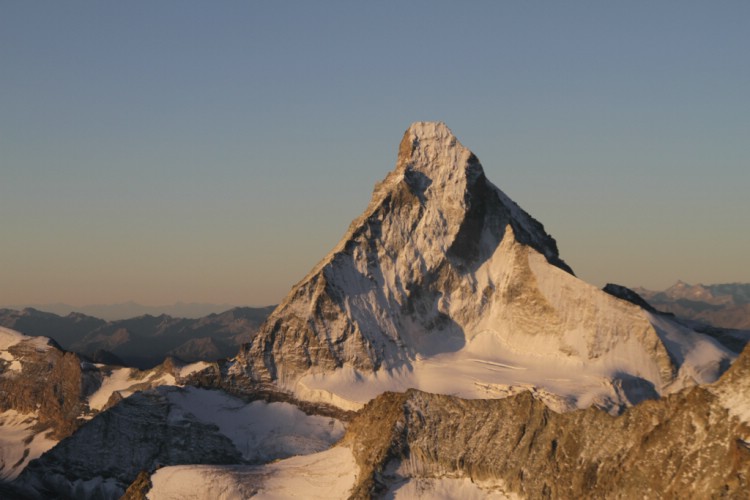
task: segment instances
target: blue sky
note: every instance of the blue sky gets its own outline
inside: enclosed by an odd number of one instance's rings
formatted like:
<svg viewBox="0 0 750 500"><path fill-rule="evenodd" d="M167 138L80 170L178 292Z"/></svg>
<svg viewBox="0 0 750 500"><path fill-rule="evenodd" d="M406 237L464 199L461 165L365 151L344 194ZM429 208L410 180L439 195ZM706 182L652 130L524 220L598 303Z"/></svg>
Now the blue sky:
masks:
<svg viewBox="0 0 750 500"><path fill-rule="evenodd" d="M558 241L562 257L587 281L663 288L678 280L708 283L750 280L748 215L750 211L750 43L748 2L369 2L5 2L0 5L0 278L0 305L60 302L83 304L134 300L148 304L193 301L257 305L277 302L338 240L367 203L374 184L393 168L400 136L413 120L443 120L481 160L489 178L541 222Z"/></svg>

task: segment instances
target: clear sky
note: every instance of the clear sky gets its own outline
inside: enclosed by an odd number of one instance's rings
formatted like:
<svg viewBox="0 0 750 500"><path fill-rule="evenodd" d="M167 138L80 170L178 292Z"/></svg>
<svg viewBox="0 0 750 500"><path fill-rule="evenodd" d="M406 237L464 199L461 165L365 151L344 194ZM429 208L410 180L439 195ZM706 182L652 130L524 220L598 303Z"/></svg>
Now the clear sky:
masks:
<svg viewBox="0 0 750 500"><path fill-rule="evenodd" d="M5 0L0 7L0 306L57 302L79 305L133 300L151 305L185 301L258 305L278 302L336 242L367 204L373 185L394 167L400 136L413 120L443 120L480 159L489 178L541 222L557 240L562 256L580 277L598 286L608 282L662 289L678 279L693 283L750 281L750 1L520 2L388 2L232 1L25 2Z"/></svg>

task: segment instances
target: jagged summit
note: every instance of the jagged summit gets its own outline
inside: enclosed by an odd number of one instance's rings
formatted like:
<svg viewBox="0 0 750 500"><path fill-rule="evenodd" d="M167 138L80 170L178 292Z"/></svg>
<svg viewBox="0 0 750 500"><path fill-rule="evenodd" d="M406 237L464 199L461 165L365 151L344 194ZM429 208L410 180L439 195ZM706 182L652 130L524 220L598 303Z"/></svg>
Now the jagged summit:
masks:
<svg viewBox="0 0 750 500"><path fill-rule="evenodd" d="M691 380L715 379L721 359L732 357L709 339L691 338L688 348L673 340L666 344L681 350L672 354L659 335L676 334L664 318L652 319L646 312L577 279L559 256L555 241L538 222L488 180L479 161L443 123L419 122L408 128L401 142L395 169L376 185L369 206L350 226L342 240L292 290L261 328L257 337L240 351L227 375L234 384L242 380L284 388L304 399L325 400L344 407L356 407L383 391L416 387L427 391L460 394L466 397L498 397L529 388L541 389L558 409L595 404L612 407L661 394ZM704 345L711 354L691 362L691 348Z"/></svg>
<svg viewBox="0 0 750 500"><path fill-rule="evenodd" d="M396 171L410 170L419 171L431 177L457 174L463 176L470 170L474 173L483 173L481 166L471 152L461 144L449 128L442 122L415 122L406 130L400 145Z"/></svg>
<svg viewBox="0 0 750 500"><path fill-rule="evenodd" d="M511 226L517 240L531 246L544 255L550 263L572 274L572 270L559 256L555 240L545 232L544 227L488 180L477 157L461 143L443 122L415 122L406 131L401 142L395 169L376 185L370 202L363 214L352 222L346 235L334 249L310 274L315 274L332 257L363 235L370 235L388 216L399 221L398 234L391 234L394 246L400 248L408 243L428 259L434 255L441 257L447 252L456 265L471 267L487 258L502 240L507 225Z"/></svg>

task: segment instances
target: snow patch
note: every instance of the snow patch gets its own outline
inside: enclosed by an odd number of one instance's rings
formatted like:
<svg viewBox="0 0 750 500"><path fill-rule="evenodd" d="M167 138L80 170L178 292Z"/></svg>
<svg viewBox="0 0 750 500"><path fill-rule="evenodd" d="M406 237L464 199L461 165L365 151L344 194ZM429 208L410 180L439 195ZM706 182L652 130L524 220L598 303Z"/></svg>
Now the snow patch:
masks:
<svg viewBox="0 0 750 500"><path fill-rule="evenodd" d="M728 366L737 356L713 338L696 332L676 322L659 315L645 312L666 348L679 367L678 377L675 381L675 386L670 388L670 392L681 389L689 385L714 383L722 373L722 365Z"/></svg>
<svg viewBox="0 0 750 500"><path fill-rule="evenodd" d="M292 404L280 402L268 403L264 401L245 402L220 391L188 387L184 389L171 391L166 394L174 406L169 415L170 421L179 421L191 415L202 422L217 425L220 432L232 440L245 459L263 461L318 452L326 449L342 437L345 430L341 422L332 418L306 414Z"/></svg>
<svg viewBox="0 0 750 500"><path fill-rule="evenodd" d="M165 467L156 471L151 477L152 487L146 497L152 500L186 500L212 498L218 500L229 500L253 497L260 500L277 500L295 498L330 500L347 497L356 480L358 467L350 448L339 446L319 453L291 458L262 466L218 466L196 465Z"/></svg>
<svg viewBox="0 0 750 500"><path fill-rule="evenodd" d="M181 386L177 382L175 376L169 373L147 372L142 372L136 369L124 367L120 368L112 368L102 365L95 365L100 369L104 371L111 370L107 376L103 379L99 389L90 395L88 399L89 408L94 411L101 411L114 393L118 391L123 398L127 397L137 391L160 386Z"/></svg>
<svg viewBox="0 0 750 500"><path fill-rule="evenodd" d="M131 377L137 370L130 368L116 368L111 371L110 375L105 378L98 390L89 396L88 400L89 406L92 410L99 411L104 407L114 392L119 392L124 398L133 393L129 390L132 386L142 382L142 380L135 380Z"/></svg>
<svg viewBox="0 0 750 500"><path fill-rule="evenodd" d="M22 342L28 345L33 346L36 350L41 352L46 351L52 348L49 344L50 338L39 336L27 336L14 330L3 327L0 327L0 350L4 351Z"/></svg>
<svg viewBox="0 0 750 500"><path fill-rule="evenodd" d="M0 350L6 350L10 347L22 341L31 338L14 330L3 327L0 327Z"/></svg>
<svg viewBox="0 0 750 500"><path fill-rule="evenodd" d="M208 367L212 364L204 361L199 361L185 366L180 369L179 374L179 378L184 378L194 373L199 372Z"/></svg>
<svg viewBox="0 0 750 500"><path fill-rule="evenodd" d="M410 388L473 399L506 397L524 390L531 391L556 411L566 411L595 405L613 412L646 399L675 392L685 387L714 381L736 356L713 339L605 293L546 261L546 257L532 248L519 244L509 225L504 237L492 256L474 272L473 290L491 290L490 299L477 311L477 297L473 291L466 293L457 287L442 296L436 307L458 325L428 330L402 323L399 334L409 348L394 355L385 344L384 363L376 372L358 371L350 365L331 371L310 371L297 380L282 381L299 399L329 403L348 410L356 410L384 391L403 391ZM337 268L336 281L344 284L350 302L358 301L351 314L379 300L381 310L388 311L389 305L367 290L344 268ZM357 320L362 329L388 331L393 327L386 321L400 313L393 312L385 317L364 315Z"/></svg>
<svg viewBox="0 0 750 500"><path fill-rule="evenodd" d="M468 478L440 477L442 478L409 478L402 482L392 485L386 493L383 498L387 500L408 500L413 499L452 500L456 499L467 500L516 500L522 497L505 491L502 482L498 481L488 482L475 482Z"/></svg>
<svg viewBox="0 0 750 500"><path fill-rule="evenodd" d="M46 432L38 432L34 428L38 421L36 414L20 414L15 410L8 410L0 414L0 480L11 480L17 477L31 460L36 459L59 442L48 437Z"/></svg>

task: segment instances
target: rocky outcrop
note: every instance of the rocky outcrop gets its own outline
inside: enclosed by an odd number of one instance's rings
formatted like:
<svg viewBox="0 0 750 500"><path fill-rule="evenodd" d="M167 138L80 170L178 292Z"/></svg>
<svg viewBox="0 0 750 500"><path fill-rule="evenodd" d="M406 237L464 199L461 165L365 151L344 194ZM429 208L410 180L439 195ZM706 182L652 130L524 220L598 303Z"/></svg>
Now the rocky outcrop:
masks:
<svg viewBox="0 0 750 500"><path fill-rule="evenodd" d="M189 464L261 464L296 455L312 454L325 450L344 435L343 423L326 415L310 415L287 403L241 400L221 391L192 388L161 387L132 395L95 417L71 436L31 463L14 482L15 487L33 497L54 496L81 500L99 498L118 498L141 474L139 483L143 488L148 484L141 472L152 473L163 466ZM131 489L130 495L137 495L136 489Z"/></svg>
<svg viewBox="0 0 750 500"><path fill-rule="evenodd" d="M121 401L112 408L95 417L76 433L30 464L14 483L18 488L36 497L77 498L118 498L142 470L153 471L157 466L189 463L224 464L241 462L241 455L230 439L219 432L217 427L191 418L169 418L173 406L164 392L154 391L137 394Z"/></svg>
<svg viewBox="0 0 750 500"><path fill-rule="evenodd" d="M345 440L353 447L361 472L352 498L369 498L385 493L391 486L408 478L468 477L475 481L499 480L505 490L531 498L745 498L750 487L750 403L746 381L750 379L750 349L746 349L740 359L715 386L689 388L660 400L644 402L615 418L593 408L562 414L555 413L526 392L503 400L468 400L416 391L384 394L369 403L350 425ZM746 405L748 412L743 419L735 406Z"/></svg>
<svg viewBox="0 0 750 500"><path fill-rule="evenodd" d="M650 312L657 314L670 314L668 313L662 313L653 307L634 291L624 286L611 283L607 283L602 290L607 293L620 299L625 300Z"/></svg>
<svg viewBox="0 0 750 500"><path fill-rule="evenodd" d="M0 359L0 411L13 410L27 414L37 414L39 429L51 429L53 438L60 439L71 434L80 424L79 419L86 411L85 394L97 383L96 376L85 371L78 355L61 350L54 342L40 337L34 338L26 338L7 348L8 360Z"/></svg>
<svg viewBox="0 0 750 500"><path fill-rule="evenodd" d="M149 473L145 471L142 471L125 491L120 500L146 500L148 491L153 487Z"/></svg>
<svg viewBox="0 0 750 500"><path fill-rule="evenodd" d="M161 365L147 371L96 364L81 359L77 354L64 351L52 340L44 337L31 337L0 327L0 479L14 479L33 460L63 439L68 437L98 413L115 405L130 394L162 385L184 384L189 377L201 378L200 371L209 371L213 365L205 362L187 366L168 357Z"/></svg>

